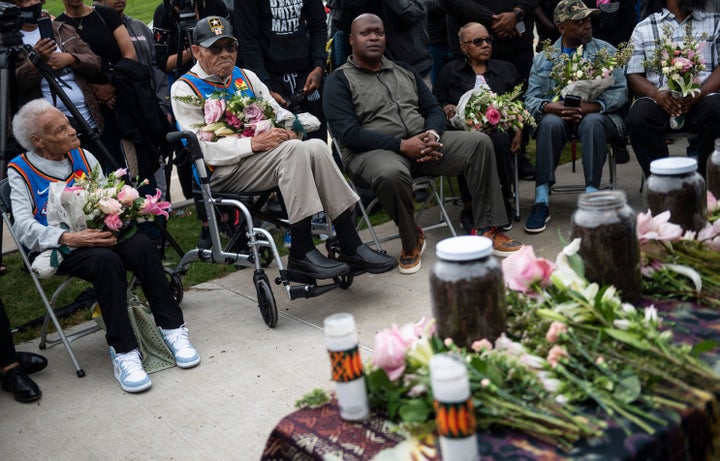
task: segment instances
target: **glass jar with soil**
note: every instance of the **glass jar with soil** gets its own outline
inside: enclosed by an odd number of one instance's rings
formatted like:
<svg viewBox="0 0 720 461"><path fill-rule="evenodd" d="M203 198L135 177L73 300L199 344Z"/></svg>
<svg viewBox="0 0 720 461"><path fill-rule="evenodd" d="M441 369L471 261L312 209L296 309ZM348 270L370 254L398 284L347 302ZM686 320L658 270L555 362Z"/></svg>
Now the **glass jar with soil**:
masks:
<svg viewBox="0 0 720 461"><path fill-rule="evenodd" d="M712 193L715 198L720 198L720 138L715 140L715 145L713 153L708 158L706 166L707 190Z"/></svg>
<svg viewBox="0 0 720 461"><path fill-rule="evenodd" d="M436 245L437 261L433 267L430 276L430 284L433 314L436 320L438 335L442 338L451 338L460 347L470 347L472 342L485 338L493 342L506 328L506 305L504 285L501 267L492 254L493 242L486 237L472 236L461 236L443 240Z"/></svg>
<svg viewBox="0 0 720 461"><path fill-rule="evenodd" d="M582 238L579 253L584 263L586 279L601 285L614 285L621 293L622 299L627 302L637 302L641 296L641 275L640 248L637 233L637 222L636 215L627 203L625 191L603 191L583 194L578 197L578 209L573 213L571 221L571 238Z"/></svg>
<svg viewBox="0 0 720 461"><path fill-rule="evenodd" d="M667 210L670 210L670 221L681 226L686 231L699 231L705 226L707 219L707 201L705 183L703 179L697 172L697 162L694 158L682 157L669 157L653 161L650 165L651 174L647 179L644 192L645 201L653 216L657 215Z"/></svg>

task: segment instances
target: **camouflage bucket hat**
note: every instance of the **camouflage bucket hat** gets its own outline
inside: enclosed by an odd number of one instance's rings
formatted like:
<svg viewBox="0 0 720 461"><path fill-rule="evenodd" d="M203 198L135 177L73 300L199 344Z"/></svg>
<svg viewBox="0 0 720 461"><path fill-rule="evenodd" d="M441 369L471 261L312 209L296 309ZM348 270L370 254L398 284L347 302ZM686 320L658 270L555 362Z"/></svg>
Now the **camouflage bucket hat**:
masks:
<svg viewBox="0 0 720 461"><path fill-rule="evenodd" d="M568 20L578 20L583 19L592 14L598 14L601 12L597 9L589 8L584 4L582 0L562 0L555 8L553 17L554 23L558 24Z"/></svg>

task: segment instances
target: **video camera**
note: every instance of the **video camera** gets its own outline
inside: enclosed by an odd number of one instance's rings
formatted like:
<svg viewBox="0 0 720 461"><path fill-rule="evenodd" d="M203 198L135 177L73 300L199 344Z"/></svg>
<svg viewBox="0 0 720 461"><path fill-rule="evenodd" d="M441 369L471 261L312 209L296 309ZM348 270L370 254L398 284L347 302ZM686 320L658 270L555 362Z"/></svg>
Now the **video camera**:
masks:
<svg viewBox="0 0 720 461"><path fill-rule="evenodd" d="M177 14L177 22L181 24L188 29L194 29L197 21L195 14L195 0L165 0L168 4Z"/></svg>
<svg viewBox="0 0 720 461"><path fill-rule="evenodd" d="M22 21L20 8L12 4L4 2L0 2L0 47L19 47L23 45L22 35L20 31L22 25Z"/></svg>

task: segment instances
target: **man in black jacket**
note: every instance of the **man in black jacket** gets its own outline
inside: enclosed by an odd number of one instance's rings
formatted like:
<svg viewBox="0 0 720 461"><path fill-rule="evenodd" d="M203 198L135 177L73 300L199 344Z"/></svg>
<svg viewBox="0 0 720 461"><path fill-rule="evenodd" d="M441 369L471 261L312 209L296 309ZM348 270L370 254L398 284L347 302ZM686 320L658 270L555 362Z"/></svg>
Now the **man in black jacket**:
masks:
<svg viewBox="0 0 720 461"><path fill-rule="evenodd" d="M244 67L253 71L270 88L272 96L283 106L294 113L309 112L317 117L321 122L320 129L311 133L311 137L326 140L327 134L320 96L322 79L327 58L326 43L328 35L325 10L321 0L245 0L237 16L239 24L237 28L240 47L240 56Z"/></svg>

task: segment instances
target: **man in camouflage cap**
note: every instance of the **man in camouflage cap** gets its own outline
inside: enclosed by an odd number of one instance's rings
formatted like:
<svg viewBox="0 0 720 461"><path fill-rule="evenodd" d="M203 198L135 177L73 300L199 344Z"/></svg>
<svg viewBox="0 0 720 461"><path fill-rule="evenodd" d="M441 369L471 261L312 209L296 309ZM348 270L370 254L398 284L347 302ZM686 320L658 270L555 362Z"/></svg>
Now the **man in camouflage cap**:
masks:
<svg viewBox="0 0 720 461"><path fill-rule="evenodd" d="M553 18L555 24L558 25L570 20L582 20L592 15L598 15L601 11L593 8L589 8L580 0L562 0L556 7L554 11Z"/></svg>
<svg viewBox="0 0 720 461"><path fill-rule="evenodd" d="M530 74L525 103L526 107L538 122L536 137L536 187L535 200L524 228L527 233L538 233L544 231L550 218L548 200L550 187L555 183L554 171L564 145L574 133L582 144L582 159L586 192L598 191L608 151L608 143L621 137L624 132L624 124L620 113L627 100L627 84L621 68L613 70L613 83L594 100L583 100L578 104L572 105L562 99L556 101L553 94L557 84L551 76L553 66L561 54L572 55L580 51L584 59L593 63L600 49L607 48L612 55L617 50L608 43L592 37L591 15L600 13L598 9L590 9L580 0L563 0L555 8L553 18L561 36L552 46L548 53L543 52L536 54Z"/></svg>

